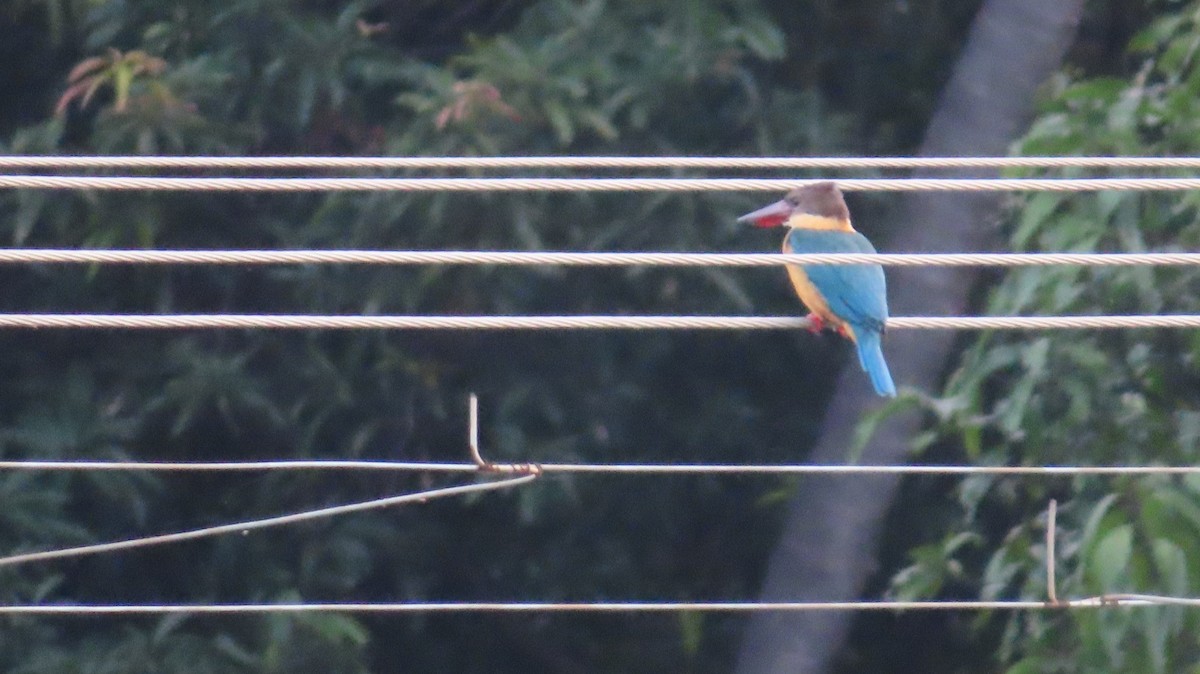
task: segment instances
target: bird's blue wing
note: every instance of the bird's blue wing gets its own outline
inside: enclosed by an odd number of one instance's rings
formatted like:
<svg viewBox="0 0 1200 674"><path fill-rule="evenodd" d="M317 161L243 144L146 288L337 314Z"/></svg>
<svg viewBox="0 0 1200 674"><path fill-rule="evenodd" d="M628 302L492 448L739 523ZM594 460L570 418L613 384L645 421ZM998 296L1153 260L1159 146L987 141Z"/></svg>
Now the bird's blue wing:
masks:
<svg viewBox="0 0 1200 674"><path fill-rule="evenodd" d="M887 318L886 284L882 267L877 264L865 265L803 265L804 270L813 284L824 297L829 307L835 314L853 325L881 331ZM875 249L867 239L857 232L793 229L787 237L788 248L795 253L876 253Z"/></svg>

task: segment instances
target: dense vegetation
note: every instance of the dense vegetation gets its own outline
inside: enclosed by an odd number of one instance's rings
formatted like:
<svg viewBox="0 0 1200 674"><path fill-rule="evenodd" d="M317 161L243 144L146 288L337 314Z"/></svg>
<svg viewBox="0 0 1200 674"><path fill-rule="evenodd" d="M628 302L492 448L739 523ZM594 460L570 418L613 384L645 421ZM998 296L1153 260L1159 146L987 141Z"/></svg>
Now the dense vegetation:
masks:
<svg viewBox="0 0 1200 674"><path fill-rule="evenodd" d="M22 0L0 7L0 152L142 154L908 154L914 148L978 3L948 0L787 3L781 0L374 2L135 0ZM795 462L812 440L832 376L848 354L841 341L786 334L615 333L195 332L0 331L0 457L189 460L279 458L463 459L466 392L481 394L483 443L492 458L519 460ZM554 478L511 492L369 513L254 534L0 570L5 603L753 598L789 483L765 478ZM0 231L7 246L68 247L774 251L775 235L740 230L732 218L762 199L732 194L422 194L286 195L11 192L0 194ZM728 671L740 619L720 616L497 617L473 614L417 617L303 616L2 619L0 671L21 672L669 671ZM0 311L374 313L788 313L798 310L778 271L301 267L242 269L37 266L1 269ZM929 399L937 430L925 441L937 458L1034 463L1191 463L1197 451L1196 340L1176 332L988 335L970 348L943 396ZM1063 595L1123 589L1200 594L1200 488L1187 480L967 481L959 486L961 512L913 484L892 549L925 542L892 587L903 596L1040 596L1037 517L1050 495L1062 501ZM442 476L274 474L182 476L0 472L0 552L39 549L118 539L452 484ZM1062 76L1020 153L1193 153L1195 5L1168 2L1136 13L1097 5L1075 59L1087 72ZM980 654L1000 644L998 663L1034 671L1182 671L1197 664L1194 615L1165 609L1159 612L1001 616L923 642ZM1182 194L1029 196L1014 214L1013 247L1032 250L1168 250L1194 247L1197 200ZM1068 269L1009 273L986 307L993 312L1194 312L1195 276L1186 270ZM864 195L852 203L861 225L882 244L888 198ZM1155 17L1124 58L1116 48L1147 14ZM852 644L863 659L884 658L877 643Z"/></svg>
<svg viewBox="0 0 1200 674"><path fill-rule="evenodd" d="M1140 331L987 335L974 342L950 381L944 396L930 403L939 423L925 442L944 442L977 463L1191 465L1200 458L1200 343L1186 331ZM957 487L957 519L941 540L913 552L914 564L899 575L893 588L898 596L973 595L983 598L1045 597L1045 515L1050 498L1058 499L1058 596L1089 596L1120 591L1194 597L1200 589L1200 482L1189 476L1050 479L968 478ZM1190 3L1162 14L1134 36L1127 50L1132 77L1065 75L1053 82L1045 108L1015 153L1033 155L1194 155L1200 152L1196 131L1198 73L1194 47L1200 27L1200 5ZM980 621L998 629L1000 656L1016 672L1102 671L1185 672L1200 667L1196 612L1178 606L1132 611L1012 614ZM1032 194L1021 199L1010 222L1010 248L1019 251L1193 251L1200 240L1198 202L1193 194L1113 192L1083 196ZM1064 268L1009 272L988 298L986 311L1000 315L1063 314L1196 313L1200 276L1190 269Z"/></svg>

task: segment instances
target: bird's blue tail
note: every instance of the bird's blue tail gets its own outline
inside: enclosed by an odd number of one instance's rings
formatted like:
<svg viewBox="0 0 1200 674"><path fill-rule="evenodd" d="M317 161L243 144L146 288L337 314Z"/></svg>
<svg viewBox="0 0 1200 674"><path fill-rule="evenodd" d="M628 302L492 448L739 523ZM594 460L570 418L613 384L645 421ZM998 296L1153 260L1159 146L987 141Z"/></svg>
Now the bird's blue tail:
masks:
<svg viewBox="0 0 1200 674"><path fill-rule="evenodd" d="M856 326L857 348L858 354L862 368L868 375L877 394L890 397L896 396L896 389L883 355L881 347L881 333Z"/></svg>

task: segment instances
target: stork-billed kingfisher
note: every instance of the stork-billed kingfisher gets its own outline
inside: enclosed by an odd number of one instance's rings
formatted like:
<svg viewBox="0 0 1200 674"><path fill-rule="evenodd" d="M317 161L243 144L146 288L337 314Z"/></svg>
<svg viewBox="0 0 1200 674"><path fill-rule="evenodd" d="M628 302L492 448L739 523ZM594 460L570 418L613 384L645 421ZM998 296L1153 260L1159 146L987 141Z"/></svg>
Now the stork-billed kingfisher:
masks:
<svg viewBox="0 0 1200 674"><path fill-rule="evenodd" d="M896 396L896 390L881 349L881 341L888 315L884 272L879 264L831 265L788 265L787 269L791 282L804 305L808 308L811 328L815 333L828 326L855 343L862 368L867 373L876 392L882 396ZM842 194L834 182L819 182L790 191L784 199L742 216L737 220L761 227L785 226L789 229L783 243L783 253L876 253L868 239L854 229Z"/></svg>

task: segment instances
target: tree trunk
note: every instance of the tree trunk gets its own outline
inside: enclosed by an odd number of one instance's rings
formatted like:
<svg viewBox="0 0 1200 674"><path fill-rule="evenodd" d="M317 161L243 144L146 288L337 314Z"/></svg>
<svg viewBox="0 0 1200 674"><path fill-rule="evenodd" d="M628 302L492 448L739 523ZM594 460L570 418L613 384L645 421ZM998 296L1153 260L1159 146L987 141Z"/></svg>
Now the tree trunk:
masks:
<svg viewBox="0 0 1200 674"><path fill-rule="evenodd" d="M919 153L925 156L1002 156L1030 119L1036 90L1058 67L1074 37L1084 0L987 0L974 20L964 51L942 96ZM895 476L812 476L801 481L790 504L781 540L771 557L760 598L765 601L839 600L856 598L875 567L878 532L899 484ZM776 612L756 614L747 624L736 671L740 674L816 673L826 670L845 638L853 615L847 612ZM888 251L980 251L994 247L999 196L994 193L916 193L905 200L906 215L888 239ZM895 315L962 315L968 308L969 293L979 274L972 268L892 269L889 273L891 304ZM935 392L954 353L954 332L894 331L888 335L885 351L898 384ZM820 464L845 462L859 414L879 404L857 367L847 366L827 411L822 435L809 460ZM864 463L890 464L905 461L910 439L921 428L918 414L898 415L880 427L863 453Z"/></svg>

